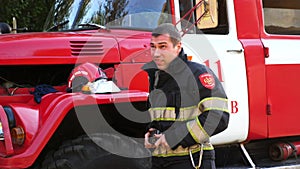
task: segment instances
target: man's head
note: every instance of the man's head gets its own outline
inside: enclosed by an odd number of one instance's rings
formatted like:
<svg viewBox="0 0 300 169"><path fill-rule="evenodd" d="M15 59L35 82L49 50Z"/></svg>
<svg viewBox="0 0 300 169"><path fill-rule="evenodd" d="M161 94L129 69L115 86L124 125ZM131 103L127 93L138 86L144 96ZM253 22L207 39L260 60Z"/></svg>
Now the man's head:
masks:
<svg viewBox="0 0 300 169"><path fill-rule="evenodd" d="M181 50L181 36L179 32L174 25L173 25L169 23L165 23L160 25L156 28L153 30L152 35L150 46L151 46L151 53L153 61L155 62L158 68L158 69L165 70L173 60L177 57Z"/></svg>

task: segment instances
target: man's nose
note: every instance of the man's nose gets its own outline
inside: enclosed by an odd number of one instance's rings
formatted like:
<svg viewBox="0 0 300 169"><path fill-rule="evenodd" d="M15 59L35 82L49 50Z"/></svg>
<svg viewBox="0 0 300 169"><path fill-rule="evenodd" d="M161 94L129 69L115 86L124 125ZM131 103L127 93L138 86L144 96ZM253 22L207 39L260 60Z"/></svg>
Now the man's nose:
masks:
<svg viewBox="0 0 300 169"><path fill-rule="evenodd" d="M161 56L161 53L159 49L157 48L156 48L152 50L152 54L154 58L155 57L156 58Z"/></svg>

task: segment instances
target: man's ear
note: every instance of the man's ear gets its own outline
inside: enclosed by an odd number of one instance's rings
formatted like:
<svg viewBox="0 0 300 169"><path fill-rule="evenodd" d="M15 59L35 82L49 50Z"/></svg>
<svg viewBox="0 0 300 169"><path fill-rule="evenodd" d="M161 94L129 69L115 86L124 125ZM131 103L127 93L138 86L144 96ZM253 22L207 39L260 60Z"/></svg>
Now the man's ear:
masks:
<svg viewBox="0 0 300 169"><path fill-rule="evenodd" d="M178 42L175 47L177 50L178 55L179 54L181 50L182 46L182 43L180 42Z"/></svg>

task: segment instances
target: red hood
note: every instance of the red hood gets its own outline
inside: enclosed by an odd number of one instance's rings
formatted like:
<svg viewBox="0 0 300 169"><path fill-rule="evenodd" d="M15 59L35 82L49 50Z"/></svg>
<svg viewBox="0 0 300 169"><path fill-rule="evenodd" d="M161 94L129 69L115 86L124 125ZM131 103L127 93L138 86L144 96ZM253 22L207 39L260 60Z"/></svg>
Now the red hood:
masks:
<svg viewBox="0 0 300 169"><path fill-rule="evenodd" d="M148 41L141 44L141 39L148 39L143 36L148 36L151 34L138 31L113 30L115 31L100 33L95 31L85 32L55 32L11 34L0 35L0 64L10 65L23 64L68 64L88 62L107 63L118 63L120 62L132 53L147 48ZM122 46L118 43L124 44ZM121 52L118 50L125 50ZM120 53L122 53L122 57Z"/></svg>

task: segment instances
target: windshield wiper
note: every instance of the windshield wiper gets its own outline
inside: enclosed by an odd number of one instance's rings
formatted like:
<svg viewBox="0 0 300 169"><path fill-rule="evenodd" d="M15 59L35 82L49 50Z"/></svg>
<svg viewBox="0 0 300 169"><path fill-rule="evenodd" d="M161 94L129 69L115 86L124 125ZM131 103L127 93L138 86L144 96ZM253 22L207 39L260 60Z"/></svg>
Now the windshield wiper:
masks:
<svg viewBox="0 0 300 169"><path fill-rule="evenodd" d="M93 23L81 23L83 24L79 24L78 26L93 27L101 29L108 31L110 31L108 30L110 29L105 26Z"/></svg>
<svg viewBox="0 0 300 169"><path fill-rule="evenodd" d="M54 30L54 29L58 30L58 28L70 22L68 21L70 20L66 20L64 21L63 21L53 26L46 30L47 32L50 31Z"/></svg>

